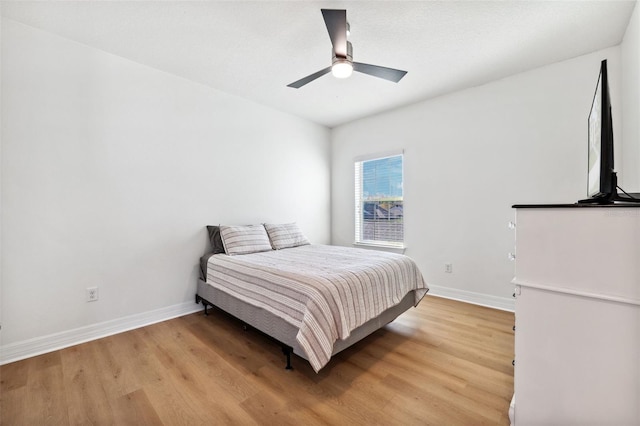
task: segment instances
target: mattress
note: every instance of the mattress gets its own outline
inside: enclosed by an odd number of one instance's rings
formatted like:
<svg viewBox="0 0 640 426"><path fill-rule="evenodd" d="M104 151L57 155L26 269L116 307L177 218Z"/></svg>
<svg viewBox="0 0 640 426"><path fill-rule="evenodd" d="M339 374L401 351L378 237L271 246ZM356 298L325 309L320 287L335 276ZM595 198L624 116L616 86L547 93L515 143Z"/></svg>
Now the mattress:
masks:
<svg viewBox="0 0 640 426"><path fill-rule="evenodd" d="M333 246L306 245L294 248L235 256L220 254L211 256L207 263L207 282L218 290L246 304L265 311L297 330L296 345L315 370L319 371L329 360L334 351L335 342L348 340L352 332L402 302L409 295L409 300L416 306L429 289L413 260L403 255L384 252Z"/></svg>

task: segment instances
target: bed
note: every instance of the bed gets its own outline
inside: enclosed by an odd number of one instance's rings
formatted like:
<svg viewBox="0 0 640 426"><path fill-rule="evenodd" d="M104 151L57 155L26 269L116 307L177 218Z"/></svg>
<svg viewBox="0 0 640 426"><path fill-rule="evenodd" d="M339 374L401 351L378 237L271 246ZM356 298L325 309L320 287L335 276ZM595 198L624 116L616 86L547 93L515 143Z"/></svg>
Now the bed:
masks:
<svg viewBox="0 0 640 426"><path fill-rule="evenodd" d="M201 259L202 276L197 285L196 302L208 306L216 307L230 314L281 343L287 359L286 368L291 368L291 352L308 361L316 372L325 366L333 356L392 321L399 315L418 303L429 290L414 261L405 256L386 252L335 246L311 245L294 224L272 225L253 225L250 236L233 232L243 227L218 227L223 247L216 248L216 233L209 229L214 251ZM254 248L234 250L234 241L240 239ZM286 228L284 245L277 231Z"/></svg>

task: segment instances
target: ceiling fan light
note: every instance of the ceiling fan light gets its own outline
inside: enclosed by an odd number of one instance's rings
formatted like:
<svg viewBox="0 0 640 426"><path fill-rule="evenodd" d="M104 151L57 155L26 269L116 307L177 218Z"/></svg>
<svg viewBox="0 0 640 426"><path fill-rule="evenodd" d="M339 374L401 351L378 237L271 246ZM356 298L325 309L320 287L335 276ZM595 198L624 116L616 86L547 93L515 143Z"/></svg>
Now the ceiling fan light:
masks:
<svg viewBox="0 0 640 426"><path fill-rule="evenodd" d="M353 64L348 61L344 60L342 61L337 61L333 63L331 71L334 77L339 78L347 78L352 75L353 69Z"/></svg>

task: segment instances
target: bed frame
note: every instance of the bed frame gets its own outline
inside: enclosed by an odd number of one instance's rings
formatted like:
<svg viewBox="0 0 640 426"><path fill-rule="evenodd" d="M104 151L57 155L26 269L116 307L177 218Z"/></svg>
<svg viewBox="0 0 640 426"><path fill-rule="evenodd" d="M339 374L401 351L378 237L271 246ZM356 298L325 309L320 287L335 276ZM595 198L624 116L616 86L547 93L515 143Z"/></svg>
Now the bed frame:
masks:
<svg viewBox="0 0 640 426"><path fill-rule="evenodd" d="M250 305L226 293L199 279L194 302L203 304L205 315L208 315L207 307L214 307L224 311L275 340L282 346L282 350L286 358L286 369L292 369L291 360L291 354L293 353L308 361L305 353L296 340L298 328L290 324L264 309ZM392 307L355 329L346 340L339 340L334 343L333 355L351 346L394 320L405 311L414 306L415 300L415 295L411 291L402 299L400 303Z"/></svg>

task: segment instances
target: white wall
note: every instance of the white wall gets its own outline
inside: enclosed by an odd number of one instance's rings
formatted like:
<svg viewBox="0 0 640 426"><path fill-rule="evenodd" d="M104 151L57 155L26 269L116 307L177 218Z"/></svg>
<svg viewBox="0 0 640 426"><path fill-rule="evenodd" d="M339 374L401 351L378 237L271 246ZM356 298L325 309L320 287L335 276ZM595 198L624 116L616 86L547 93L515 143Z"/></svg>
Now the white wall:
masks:
<svg viewBox="0 0 640 426"><path fill-rule="evenodd" d="M640 192L640 8L637 3L626 31L621 47L623 94L622 132L623 142L623 170L620 181L620 186L626 191Z"/></svg>
<svg viewBox="0 0 640 426"><path fill-rule="evenodd" d="M354 241L353 160L355 156L404 148L405 152L405 222L406 254L415 259L434 293L504 308L513 307L512 292L513 265L506 255L514 249L514 234L506 226L514 216L512 205L518 203L572 203L586 196L587 162L587 119L602 59L608 58L616 134L620 134L620 48L615 47L513 76L481 86L458 92L337 127L332 132L332 244L349 245ZM453 263L453 274L444 273L444 263Z"/></svg>
<svg viewBox="0 0 640 426"><path fill-rule="evenodd" d="M9 346L73 330L178 305L185 309L198 308L193 301L198 273L198 258L209 248L205 225L297 221L313 243L330 242L330 131L324 127L6 19L2 23L2 288L3 344ZM99 302L85 303L85 287L99 286Z"/></svg>
<svg viewBox="0 0 640 426"><path fill-rule="evenodd" d="M1 271L3 270L2 263L2 219L3 215L2 204L2 170L1 166L2 162L2 134L1 129L3 128L2 123L2 83L1 85L2 77L2 49L0 48L0 349L3 345L3 339L1 329L3 322L2 308L3 304L2 300L3 288L2 275ZM0 46L2 45L2 9L0 6Z"/></svg>

